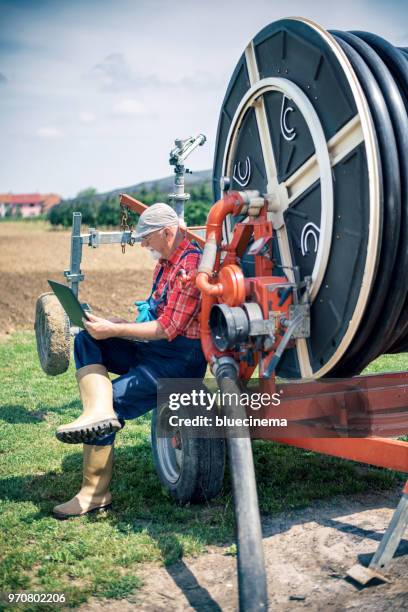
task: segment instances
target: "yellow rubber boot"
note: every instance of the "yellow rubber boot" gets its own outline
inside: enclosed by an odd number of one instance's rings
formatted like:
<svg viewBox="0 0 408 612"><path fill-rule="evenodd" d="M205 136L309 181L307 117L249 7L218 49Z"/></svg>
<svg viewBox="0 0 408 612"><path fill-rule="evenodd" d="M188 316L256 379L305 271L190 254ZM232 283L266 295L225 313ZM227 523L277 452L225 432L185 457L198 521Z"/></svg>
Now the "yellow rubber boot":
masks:
<svg viewBox="0 0 408 612"><path fill-rule="evenodd" d="M83 407L82 415L72 422L59 427L56 432L56 437L61 441L67 443L91 443L97 439L117 431L122 427L113 408L113 391L106 367L100 364L93 364L78 369L76 375Z"/></svg>
<svg viewBox="0 0 408 612"><path fill-rule="evenodd" d="M92 445L84 445L83 464L83 479L81 488L77 495L67 502L54 507L53 513L56 518L65 519L80 516L88 513L107 509L111 504L111 495L109 491L109 487L112 476L114 451L113 450L113 445L102 446Z"/></svg>

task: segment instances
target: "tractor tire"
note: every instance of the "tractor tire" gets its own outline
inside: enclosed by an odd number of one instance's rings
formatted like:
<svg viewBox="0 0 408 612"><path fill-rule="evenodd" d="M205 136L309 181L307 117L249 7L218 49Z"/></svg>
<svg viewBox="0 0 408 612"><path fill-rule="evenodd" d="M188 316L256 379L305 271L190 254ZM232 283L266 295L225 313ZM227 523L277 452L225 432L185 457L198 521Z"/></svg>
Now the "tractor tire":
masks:
<svg viewBox="0 0 408 612"><path fill-rule="evenodd" d="M155 468L162 485L179 504L184 505L188 503L202 503L210 500L217 496L221 490L224 478L225 462L225 439L203 438L193 438L183 426L175 432L174 438L158 436L160 420L166 418L165 411L170 411L166 405L153 410L151 429L152 449ZM183 409L179 409L182 417Z"/></svg>
<svg viewBox="0 0 408 612"><path fill-rule="evenodd" d="M38 354L41 366L44 372L49 375L54 376L64 373L69 368L70 352L70 327L69 320L66 314L54 293L50 292L42 294L38 297L36 305L35 322L34 328L36 333L37 347Z"/></svg>

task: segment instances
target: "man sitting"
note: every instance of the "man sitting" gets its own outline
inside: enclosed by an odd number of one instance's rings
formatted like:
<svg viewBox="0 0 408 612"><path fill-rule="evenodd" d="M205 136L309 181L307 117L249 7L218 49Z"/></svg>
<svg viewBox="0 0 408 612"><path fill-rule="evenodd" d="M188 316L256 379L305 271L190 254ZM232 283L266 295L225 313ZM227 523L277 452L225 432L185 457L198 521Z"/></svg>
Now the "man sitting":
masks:
<svg viewBox="0 0 408 612"><path fill-rule="evenodd" d="M154 271L152 292L148 300L138 303L139 313L136 323L117 319L106 319L89 313L84 330L75 337L74 354L77 371L76 375L84 411L77 420L57 428L56 437L64 443L84 443L83 478L81 490L71 500L55 507L53 511L56 518L67 518L106 508L112 504L109 489L113 465L113 445L116 432L122 428L125 420L137 417L156 407L157 378L204 378L207 364L201 348L199 318L201 296L194 283L181 287L176 278L181 268L188 272L198 268L201 252L185 236L175 211L166 204L158 203L149 207L140 217L136 230L136 238L158 262ZM107 371L120 375L111 382Z"/></svg>

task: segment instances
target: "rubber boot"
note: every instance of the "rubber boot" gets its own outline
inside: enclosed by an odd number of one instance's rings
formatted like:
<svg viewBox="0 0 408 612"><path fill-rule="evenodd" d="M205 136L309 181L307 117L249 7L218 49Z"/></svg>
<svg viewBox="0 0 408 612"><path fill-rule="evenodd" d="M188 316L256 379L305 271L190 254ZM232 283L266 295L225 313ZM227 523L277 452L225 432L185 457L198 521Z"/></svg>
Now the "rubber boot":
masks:
<svg viewBox="0 0 408 612"><path fill-rule="evenodd" d="M54 507L53 513L56 518L65 519L80 516L88 513L105 510L111 505L111 495L109 491L109 487L112 476L113 464L113 445L102 446L92 445L84 445L83 462L83 475L82 486L80 490L72 499L67 502Z"/></svg>
<svg viewBox="0 0 408 612"><path fill-rule="evenodd" d="M82 415L72 422L59 427L56 432L56 437L61 441L67 443L89 443L117 431L122 427L113 408L113 393L112 386L106 367L100 364L93 364L78 369L76 375L83 407Z"/></svg>

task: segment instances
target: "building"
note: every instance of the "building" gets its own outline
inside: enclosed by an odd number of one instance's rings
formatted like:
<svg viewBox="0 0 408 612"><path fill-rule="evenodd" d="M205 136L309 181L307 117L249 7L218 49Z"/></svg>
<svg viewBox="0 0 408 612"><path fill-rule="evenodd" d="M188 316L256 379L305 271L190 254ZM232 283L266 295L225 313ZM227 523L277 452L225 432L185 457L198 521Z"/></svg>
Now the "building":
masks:
<svg viewBox="0 0 408 612"><path fill-rule="evenodd" d="M9 193L7 194L0 194L0 217L10 216L11 217L17 217L17 216L25 218L30 217L35 217L47 212L52 207L60 203L61 199L59 195L55 194L41 194L37 193L31 194L18 194L16 195Z"/></svg>

